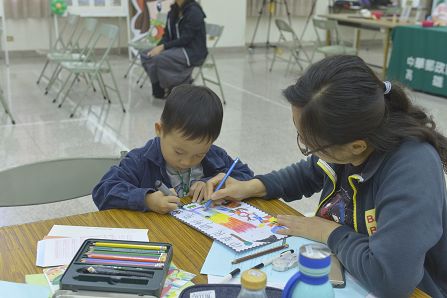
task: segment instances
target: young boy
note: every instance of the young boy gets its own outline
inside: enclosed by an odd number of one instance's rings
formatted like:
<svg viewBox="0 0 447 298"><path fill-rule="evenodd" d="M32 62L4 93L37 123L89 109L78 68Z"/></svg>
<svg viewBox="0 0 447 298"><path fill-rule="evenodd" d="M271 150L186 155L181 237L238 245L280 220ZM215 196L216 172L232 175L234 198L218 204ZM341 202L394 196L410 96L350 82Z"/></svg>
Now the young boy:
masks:
<svg viewBox="0 0 447 298"><path fill-rule="evenodd" d="M156 138L149 140L144 147L135 149L129 152L119 165L111 168L93 190L92 194L94 202L100 210L117 208L147 211L152 211L163 214L175 209L180 201L179 197L192 196L194 201L206 200L205 181L219 173L226 173L234 161L222 148L212 145L220 133L223 115L223 108L219 98L210 88L188 85L181 85L173 89L168 97L159 122L155 123ZM231 175L238 180L248 180L253 177L253 173L246 164L238 162ZM155 180L161 180L166 186L174 188L178 196L165 196L154 188Z"/></svg>

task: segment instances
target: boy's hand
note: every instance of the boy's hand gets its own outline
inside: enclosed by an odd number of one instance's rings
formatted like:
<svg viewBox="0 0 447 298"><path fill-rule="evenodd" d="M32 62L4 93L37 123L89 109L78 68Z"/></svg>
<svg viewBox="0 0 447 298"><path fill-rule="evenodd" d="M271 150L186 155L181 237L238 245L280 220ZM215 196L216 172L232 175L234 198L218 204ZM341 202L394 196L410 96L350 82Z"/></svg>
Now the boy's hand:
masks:
<svg viewBox="0 0 447 298"><path fill-rule="evenodd" d="M160 191L158 191L153 193L147 194L145 199L146 203L146 204L150 210L160 214L165 214L176 209L177 209L178 205L176 204L180 203L180 199L178 197L174 196L166 196ZM175 190L171 189L172 190L175 194Z"/></svg>
<svg viewBox="0 0 447 298"><path fill-rule="evenodd" d="M196 202L199 203L203 200L209 198L205 198L206 183L202 181L197 181L193 183L188 194L188 196L191 196L192 198L192 202Z"/></svg>

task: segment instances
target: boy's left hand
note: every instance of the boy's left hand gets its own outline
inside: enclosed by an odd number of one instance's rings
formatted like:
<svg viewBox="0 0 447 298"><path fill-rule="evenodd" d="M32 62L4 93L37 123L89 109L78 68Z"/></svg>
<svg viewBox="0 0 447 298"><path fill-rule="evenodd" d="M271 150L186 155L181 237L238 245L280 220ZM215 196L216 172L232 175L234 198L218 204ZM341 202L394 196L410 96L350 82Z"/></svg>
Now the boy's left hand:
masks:
<svg viewBox="0 0 447 298"><path fill-rule="evenodd" d="M192 197L192 202L195 202L200 203L205 197L206 183L202 181L197 181L193 183L188 194L188 195Z"/></svg>
<svg viewBox="0 0 447 298"><path fill-rule="evenodd" d="M311 217L298 216L288 215L277 215L278 224L287 227L284 229L277 231L278 234L298 236L302 237L319 242L327 244L328 239L331 233L337 228L341 225L333 221L322 218L317 216Z"/></svg>

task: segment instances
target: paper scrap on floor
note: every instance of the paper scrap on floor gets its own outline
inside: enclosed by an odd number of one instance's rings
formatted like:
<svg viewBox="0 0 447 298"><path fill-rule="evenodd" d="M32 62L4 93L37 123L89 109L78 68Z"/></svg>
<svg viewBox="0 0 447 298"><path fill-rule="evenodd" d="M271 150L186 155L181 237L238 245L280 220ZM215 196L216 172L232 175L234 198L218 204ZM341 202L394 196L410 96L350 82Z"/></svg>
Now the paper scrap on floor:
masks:
<svg viewBox="0 0 447 298"><path fill-rule="evenodd" d="M10 282L0 281L0 289L1 297L27 298L31 297L36 298L48 298L50 294L50 290L46 287L42 286L26 284Z"/></svg>
<svg viewBox="0 0 447 298"><path fill-rule="evenodd" d="M55 225L48 235L51 238L38 241L37 248L36 265L42 267L65 265L69 264L72 259L82 244L86 239L93 238L119 240L142 241L149 241L147 229L134 229L112 228L93 227L73 226L61 226Z"/></svg>

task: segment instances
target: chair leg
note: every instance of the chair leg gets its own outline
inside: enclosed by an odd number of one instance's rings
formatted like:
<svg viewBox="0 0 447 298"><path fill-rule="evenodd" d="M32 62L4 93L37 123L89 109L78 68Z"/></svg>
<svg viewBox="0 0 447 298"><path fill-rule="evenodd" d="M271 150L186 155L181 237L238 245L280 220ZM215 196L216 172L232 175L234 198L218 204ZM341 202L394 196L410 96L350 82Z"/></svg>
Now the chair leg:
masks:
<svg viewBox="0 0 447 298"><path fill-rule="evenodd" d="M111 103L111 99L109 94L107 90L107 86L106 86L105 82L101 73L98 73L97 76L98 82L100 86L104 91L105 96L104 99L108 100L109 105Z"/></svg>
<svg viewBox="0 0 447 298"><path fill-rule="evenodd" d="M137 86L141 80L146 73L144 69L144 67L136 82Z"/></svg>
<svg viewBox="0 0 447 298"><path fill-rule="evenodd" d="M64 103L70 92L73 87L74 83L79 79L79 74L76 74L69 87L64 95L64 98L63 96L62 100L58 106L58 108L61 108L63 103Z"/></svg>
<svg viewBox="0 0 447 298"><path fill-rule="evenodd" d="M45 93L43 94L47 95L49 91L52 87L53 85L56 81L58 77L62 70L62 67L59 65L57 65L56 68L51 76L47 85L45 89Z"/></svg>
<svg viewBox="0 0 447 298"><path fill-rule="evenodd" d="M62 85L52 102L55 103L57 102L57 100L62 93L68 83L70 79L73 74L74 73L70 73L67 77L65 81Z"/></svg>
<svg viewBox="0 0 447 298"><path fill-rule="evenodd" d="M147 81L149 77L147 75L142 82L140 86L140 89L143 88L143 87Z"/></svg>
<svg viewBox="0 0 447 298"><path fill-rule="evenodd" d="M78 108L84 100L86 98L88 91L88 86L85 91L84 92L84 93L79 100L76 105L73 109L69 116L71 118L73 118L75 113L76 112ZM92 82L90 79L89 84L92 88L93 87Z"/></svg>
<svg viewBox="0 0 447 298"><path fill-rule="evenodd" d="M49 64L50 61L51 60L47 59L41 72L36 83L38 86L39 84L41 79L44 75L46 69Z"/></svg>
<svg viewBox="0 0 447 298"><path fill-rule="evenodd" d="M6 114L10 117L11 121L11 122L14 126L16 123L12 114L9 110L6 103L4 98L3 95L3 91L4 90L0 89L1 93L0 91L0 101L4 109Z"/></svg>
<svg viewBox="0 0 447 298"><path fill-rule="evenodd" d="M277 53L276 54L277 48L275 48L274 51L274 53L271 65L270 64L269 72L273 71L272 70L276 59Z"/></svg>
<svg viewBox="0 0 447 298"><path fill-rule="evenodd" d="M124 76L124 78L127 78L132 68L135 64L139 56L140 55L135 55L131 62L130 61L129 66Z"/></svg>
<svg viewBox="0 0 447 298"><path fill-rule="evenodd" d="M226 105L226 103L225 98L221 81L217 67L217 65L214 56L211 56L212 61L213 65L213 67L215 71L216 80L220 90L222 97L223 104Z"/></svg>
<svg viewBox="0 0 447 298"><path fill-rule="evenodd" d="M118 87L117 83L116 82L115 78L111 69L110 70L110 75L112 79L112 82L114 86L116 92L119 100L121 104L122 109L125 114L126 110L123 103Z"/></svg>

